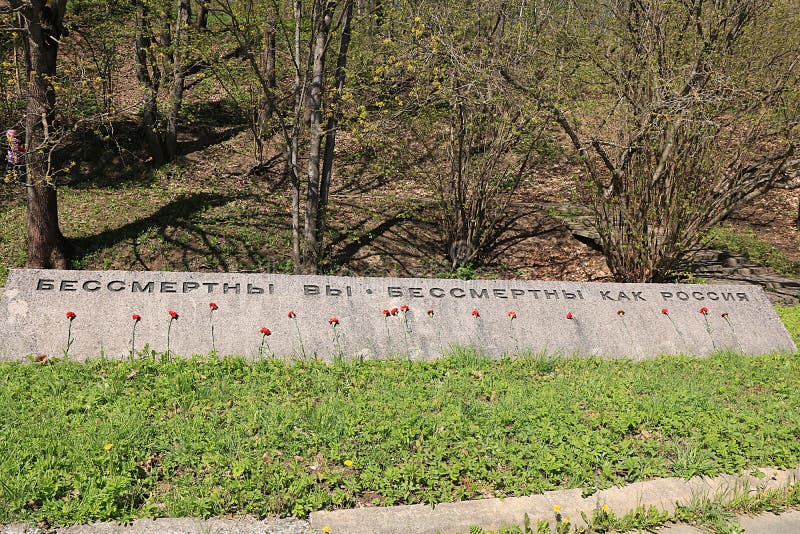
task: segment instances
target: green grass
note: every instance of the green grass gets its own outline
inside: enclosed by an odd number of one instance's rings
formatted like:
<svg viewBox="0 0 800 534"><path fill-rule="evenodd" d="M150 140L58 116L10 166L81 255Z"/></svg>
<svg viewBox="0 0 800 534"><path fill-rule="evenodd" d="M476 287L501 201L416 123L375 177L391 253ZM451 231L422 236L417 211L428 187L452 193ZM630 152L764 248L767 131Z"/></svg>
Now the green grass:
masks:
<svg viewBox="0 0 800 534"><path fill-rule="evenodd" d="M776 308L777 312L789 333L797 346L800 347L800 306L777 306Z"/></svg>
<svg viewBox="0 0 800 534"><path fill-rule="evenodd" d="M747 257L754 263L771 268L780 274L796 277L800 277L800 262L792 261L782 252L764 241L751 231L738 230L729 224L723 224L709 231L706 245L713 248L717 248L731 253Z"/></svg>
<svg viewBox="0 0 800 534"><path fill-rule="evenodd" d="M205 516L235 514L306 516L312 510L373 504L431 503L494 496L526 495L547 490L580 487L594 489L656 477L738 472L753 466L795 467L800 459L800 360L797 355L772 355L755 358L722 353L709 359L667 357L642 362L524 357L494 361L466 352L437 361L292 362L199 357L162 363L148 360L0 364L0 523L49 521L58 524L149 516Z"/></svg>

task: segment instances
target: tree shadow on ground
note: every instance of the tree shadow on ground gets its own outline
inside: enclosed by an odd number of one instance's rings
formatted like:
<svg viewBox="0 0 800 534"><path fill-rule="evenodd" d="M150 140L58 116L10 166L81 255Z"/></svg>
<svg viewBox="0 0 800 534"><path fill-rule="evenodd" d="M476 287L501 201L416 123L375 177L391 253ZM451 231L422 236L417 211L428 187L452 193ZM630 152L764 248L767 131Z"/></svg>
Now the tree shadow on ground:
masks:
<svg viewBox="0 0 800 534"><path fill-rule="evenodd" d="M166 204L150 215L114 229L105 230L93 235L68 239L70 257L77 261L104 249L108 249L126 241L136 244L138 236L154 227L162 238L166 236L166 227L181 228L191 231L206 248L205 254L212 254L216 260L227 269L226 255L211 242L206 232L197 225L189 222L192 215L209 207L222 205L230 201L231 197L215 194L197 193L182 196ZM145 271L150 268L137 252L137 262Z"/></svg>
<svg viewBox="0 0 800 534"><path fill-rule="evenodd" d="M214 101L203 101L190 105L184 106L185 118L180 121L178 152L179 156L186 155L191 153L231 139L241 132L247 129L245 116L239 106L233 101L228 98Z"/></svg>
<svg viewBox="0 0 800 534"><path fill-rule="evenodd" d="M365 276L385 276L389 273L415 277L448 277L454 275L453 259L449 256L450 244L444 242L439 226L430 218L430 202L416 202L413 207L400 207L388 213L375 210L352 218L352 223L339 223L339 227L330 240L326 249L330 260L324 271L331 273ZM563 226L542 213L533 213L529 210L521 209L509 215L501 236L476 259L472 262L475 269L500 267L512 256L519 256L520 248L527 249L530 245L527 240L544 240L563 232ZM357 210L358 204L350 204L350 209Z"/></svg>

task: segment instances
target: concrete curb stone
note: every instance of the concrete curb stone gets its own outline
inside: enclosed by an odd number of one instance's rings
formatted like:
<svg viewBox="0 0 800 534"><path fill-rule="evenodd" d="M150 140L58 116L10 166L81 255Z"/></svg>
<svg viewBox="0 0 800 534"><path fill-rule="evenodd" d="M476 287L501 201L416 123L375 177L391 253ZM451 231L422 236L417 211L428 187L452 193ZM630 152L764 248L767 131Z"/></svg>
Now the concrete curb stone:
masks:
<svg viewBox="0 0 800 534"><path fill-rule="evenodd" d="M211 518L206 520L191 518L182 518L138 519L127 525L114 522L100 522L54 529L60 534L217 534L307 534L311 532L308 522L295 518L271 518L262 520L246 517L229 519L225 518ZM42 534L53 531L16 523L16 525L0 526L0 534Z"/></svg>
<svg viewBox="0 0 800 534"><path fill-rule="evenodd" d="M729 502L736 496L783 488L795 484L800 477L800 469L780 470L764 468L760 470L762 477L749 474L712 477L697 477L687 480L676 478L657 479L604 490L583 499L581 489L554 491L532 496L443 503L433 507L425 505L408 505L392 507L369 507L346 510L313 512L310 516L310 526L315 531L320 532L327 526L332 534L369 534L373 533L444 534L469 532L470 526L477 526L487 530L494 530L515 525L522 526L526 513L534 526L540 520L545 520L555 527L554 506L559 505L561 515L577 526L585 526L581 513L591 516L592 512L606 503L617 516L622 516L640 507L647 509L653 507L672 514L678 505L689 505L698 500L708 499Z"/></svg>

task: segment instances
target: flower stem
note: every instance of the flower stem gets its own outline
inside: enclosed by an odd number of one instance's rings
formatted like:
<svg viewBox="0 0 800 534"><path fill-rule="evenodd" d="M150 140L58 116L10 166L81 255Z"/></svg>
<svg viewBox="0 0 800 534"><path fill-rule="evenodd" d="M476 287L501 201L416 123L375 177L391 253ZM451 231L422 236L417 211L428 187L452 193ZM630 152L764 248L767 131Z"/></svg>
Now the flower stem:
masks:
<svg viewBox="0 0 800 534"><path fill-rule="evenodd" d="M293 320L297 333L303 359L307 358L306 357L302 336L296 318L291 319Z"/></svg>
<svg viewBox="0 0 800 534"><path fill-rule="evenodd" d="M343 353L336 324L334 324L333 327L335 339L335 343L337 347L338 351L338 354L339 358L343 358Z"/></svg>
<svg viewBox="0 0 800 534"><path fill-rule="evenodd" d="M211 332L212 348L212 352L216 353L215 340L214 326L213 321L213 309L211 309L209 313L209 319Z"/></svg>
<svg viewBox="0 0 800 534"><path fill-rule="evenodd" d="M706 314L703 314L707 332L712 342L712 349L716 351L716 345L713 336L711 327Z"/></svg>
<svg viewBox="0 0 800 534"><path fill-rule="evenodd" d="M724 319L728 325L741 352L743 353L745 352L743 347L740 341L739 340L735 330L732 324L728 318L727 316L723 316Z"/></svg>
<svg viewBox="0 0 800 534"><path fill-rule="evenodd" d="M134 321L132 332L131 344L130 359L133 359L135 354L135 336L136 328L138 321Z"/></svg>
<svg viewBox="0 0 800 534"><path fill-rule="evenodd" d="M409 338L408 340L409 329L406 316L407 312L403 311L403 320L404 326L403 330L404 336L404 342L405 352L404 356L408 359L410 358L409 353Z"/></svg>
<svg viewBox="0 0 800 534"><path fill-rule="evenodd" d="M71 333L72 319L69 319L68 332L68 336L66 348L64 351L64 356L66 360L69 360L69 351L74 340L73 339L71 335Z"/></svg>
<svg viewBox="0 0 800 534"><path fill-rule="evenodd" d="M168 325L167 340L167 350L165 356L167 361L170 361L170 341L171 327L174 320L174 318L171 318Z"/></svg>
<svg viewBox="0 0 800 534"><path fill-rule="evenodd" d="M265 335L267 334L262 334L262 339L259 353L261 358L265 357L264 356L264 347L266 346L268 353L270 357L274 356L274 354L266 341L267 336Z"/></svg>
<svg viewBox="0 0 800 534"><path fill-rule="evenodd" d="M513 342L514 342L516 355L519 355L520 351L519 341L515 335L514 326L514 317L510 318L509 330L510 336Z"/></svg>

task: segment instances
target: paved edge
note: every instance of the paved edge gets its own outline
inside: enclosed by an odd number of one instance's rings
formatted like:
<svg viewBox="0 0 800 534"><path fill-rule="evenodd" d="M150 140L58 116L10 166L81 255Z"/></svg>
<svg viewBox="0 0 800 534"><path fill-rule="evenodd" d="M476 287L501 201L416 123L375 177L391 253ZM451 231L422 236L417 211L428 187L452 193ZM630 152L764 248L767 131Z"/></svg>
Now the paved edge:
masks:
<svg viewBox="0 0 800 534"><path fill-rule="evenodd" d="M326 526L332 534L402 533L407 534L466 533L472 525L491 531L516 525L522 527L526 513L532 526L545 519L555 526L554 506L559 506L561 515L577 526L585 526L581 512L589 516L605 503L619 518L640 507L657 509L672 514L678 505L690 505L707 499L726 503L738 496L793 486L800 478L800 468L784 470L761 468L762 477L747 474L710 477L695 477L691 479L667 478L635 483L627 486L605 489L583 499L581 489L554 491L526 497L494 498L490 499L439 504L434 507L423 505L409 505L389 507L366 507L347 510L314 512L310 516L310 525L314 531L321 532Z"/></svg>
<svg viewBox="0 0 800 534"><path fill-rule="evenodd" d="M235 534L307 534L311 532L307 522L296 518L270 518L261 520L251 517L244 516L235 518L217 518L203 519L190 517L176 518L138 519L128 524L123 524L116 522L101 522L54 528L41 528L24 524L0 525L0 534L43 534L51 532L62 534Z"/></svg>

